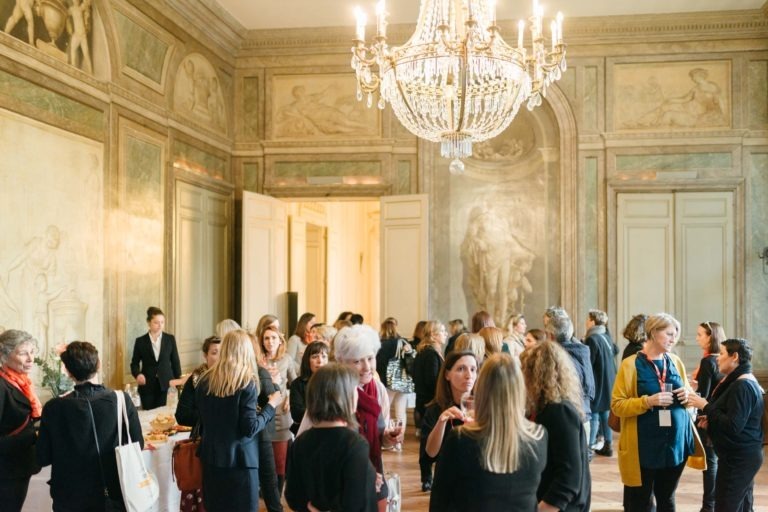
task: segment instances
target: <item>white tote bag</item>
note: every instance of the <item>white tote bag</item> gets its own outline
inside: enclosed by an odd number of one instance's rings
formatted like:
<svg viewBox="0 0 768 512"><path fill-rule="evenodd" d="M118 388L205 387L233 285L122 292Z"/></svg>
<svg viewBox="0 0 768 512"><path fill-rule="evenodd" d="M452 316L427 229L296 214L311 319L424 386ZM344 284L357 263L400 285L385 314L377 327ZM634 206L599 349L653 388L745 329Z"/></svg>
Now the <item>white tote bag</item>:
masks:
<svg viewBox="0 0 768 512"><path fill-rule="evenodd" d="M139 442L131 442L130 431L124 395L121 391L115 391L117 398L117 413L118 445L115 449L115 455L123 499L128 512L145 512L153 508L159 497L159 488L157 480L154 474L146 469ZM122 425L124 419L127 435L127 444L123 445L122 438Z"/></svg>

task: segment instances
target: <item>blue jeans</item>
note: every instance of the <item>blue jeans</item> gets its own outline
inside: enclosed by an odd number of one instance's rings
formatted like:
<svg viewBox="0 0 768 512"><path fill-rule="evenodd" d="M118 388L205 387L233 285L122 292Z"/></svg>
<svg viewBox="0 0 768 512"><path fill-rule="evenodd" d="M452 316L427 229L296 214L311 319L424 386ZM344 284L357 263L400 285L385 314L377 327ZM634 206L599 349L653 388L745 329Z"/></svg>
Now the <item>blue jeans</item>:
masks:
<svg viewBox="0 0 768 512"><path fill-rule="evenodd" d="M605 441L605 443L612 443L612 431L608 425L609 410L591 413L590 422L589 447L595 444L598 434L602 434Z"/></svg>

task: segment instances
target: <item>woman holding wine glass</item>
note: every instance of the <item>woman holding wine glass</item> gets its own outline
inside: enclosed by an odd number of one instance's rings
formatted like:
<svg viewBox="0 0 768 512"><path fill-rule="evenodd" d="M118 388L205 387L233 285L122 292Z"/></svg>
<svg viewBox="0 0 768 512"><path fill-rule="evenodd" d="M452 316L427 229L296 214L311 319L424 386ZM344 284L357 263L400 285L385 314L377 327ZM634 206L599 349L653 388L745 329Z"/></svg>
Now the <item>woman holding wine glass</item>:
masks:
<svg viewBox="0 0 768 512"><path fill-rule="evenodd" d="M476 512L492 510L517 511L533 511L537 505L536 493L547 458L547 434L545 429L525 418L526 391L519 363L508 354L496 354L486 360L480 372L475 389L476 419L449 432L443 443L437 464L430 502L430 512Z"/></svg>
<svg viewBox="0 0 768 512"><path fill-rule="evenodd" d="M420 443L419 464L422 469L422 491L429 491L432 487L432 464L436 462L445 436L454 428L463 425L466 420L469 412L466 408L468 402L466 397L471 397L471 392L474 386L477 374L478 363L474 353L467 351L453 351L447 356L438 376L435 397L427 406L422 422ZM473 405L470 411L474 412ZM464 399L464 407L461 406Z"/></svg>

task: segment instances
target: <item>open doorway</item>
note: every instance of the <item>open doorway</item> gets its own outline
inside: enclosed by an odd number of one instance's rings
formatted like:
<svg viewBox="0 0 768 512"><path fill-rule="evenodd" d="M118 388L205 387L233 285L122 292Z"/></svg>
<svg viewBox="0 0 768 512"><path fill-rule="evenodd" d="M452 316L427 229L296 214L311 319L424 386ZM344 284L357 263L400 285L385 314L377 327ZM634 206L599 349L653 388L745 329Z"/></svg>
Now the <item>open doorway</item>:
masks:
<svg viewBox="0 0 768 512"><path fill-rule="evenodd" d="M378 200L347 201L343 200L323 201L308 201L300 199L286 200L288 217L288 290L297 293L297 316L308 311L315 314L318 321L332 324L342 311L351 311L362 314L366 323L375 327L379 325L380 267L380 204Z"/></svg>

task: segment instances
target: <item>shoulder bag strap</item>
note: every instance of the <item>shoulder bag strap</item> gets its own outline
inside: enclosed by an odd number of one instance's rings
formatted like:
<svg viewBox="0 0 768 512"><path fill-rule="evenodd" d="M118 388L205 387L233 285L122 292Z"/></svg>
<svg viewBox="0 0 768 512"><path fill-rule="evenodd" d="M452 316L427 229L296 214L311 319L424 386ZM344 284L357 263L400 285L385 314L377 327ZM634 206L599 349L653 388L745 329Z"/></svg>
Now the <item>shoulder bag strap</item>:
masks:
<svg viewBox="0 0 768 512"><path fill-rule="evenodd" d="M122 445L123 420L125 423L125 430L127 437L127 443L130 444L132 443L130 432L129 424L125 402L125 398L123 392L115 390L117 401L117 414L118 436L118 446Z"/></svg>
<svg viewBox="0 0 768 512"><path fill-rule="evenodd" d="M99 466L104 495L107 498L109 498L109 494L108 489L106 485L102 463L99 442L96 429L94 417L90 400L86 396L85 400L88 407L89 412L91 421L92 430L96 447L98 464Z"/></svg>

